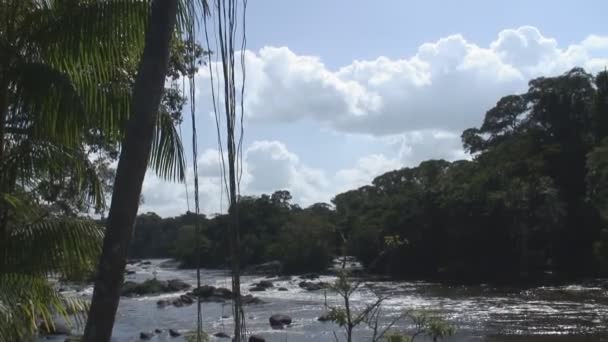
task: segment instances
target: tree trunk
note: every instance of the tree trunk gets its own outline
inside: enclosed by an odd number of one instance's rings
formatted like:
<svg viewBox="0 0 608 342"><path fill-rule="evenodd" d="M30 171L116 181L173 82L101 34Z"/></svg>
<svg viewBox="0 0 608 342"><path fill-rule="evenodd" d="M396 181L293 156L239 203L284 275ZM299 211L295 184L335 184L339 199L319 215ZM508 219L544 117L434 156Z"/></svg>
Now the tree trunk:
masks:
<svg viewBox="0 0 608 342"><path fill-rule="evenodd" d="M152 4L150 18L148 24L144 51L140 61L138 72L134 86L132 102L132 115L129 121L118 164L101 257L98 270L92 302L84 334L83 341L90 342L106 342L110 340L123 282L128 248L133 232L134 224L139 204L141 189L149 158L158 110L160 103L168 65L170 45L175 26L178 0L155 0Z"/></svg>
<svg viewBox="0 0 608 342"><path fill-rule="evenodd" d="M0 194L7 192L6 179L4 150L5 150L5 131L6 119L8 115L8 82L0 81ZM8 229L7 225L8 221L7 205L4 201L0 201L0 251L2 251L2 241L7 241ZM3 78L3 70L0 70L0 78Z"/></svg>

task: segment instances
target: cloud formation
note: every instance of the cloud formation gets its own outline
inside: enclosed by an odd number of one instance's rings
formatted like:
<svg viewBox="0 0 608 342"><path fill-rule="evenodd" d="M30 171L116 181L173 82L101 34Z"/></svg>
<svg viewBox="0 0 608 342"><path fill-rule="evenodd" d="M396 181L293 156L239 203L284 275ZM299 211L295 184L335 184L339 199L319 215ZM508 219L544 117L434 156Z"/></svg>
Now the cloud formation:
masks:
<svg viewBox="0 0 608 342"><path fill-rule="evenodd" d="M357 60L336 70L327 68L319 57L298 55L286 47L266 47L257 52L246 51L247 85L245 100L245 113L249 119L264 122L294 122L307 119L317 121L338 131L371 134L379 136L422 130L436 130L459 131L478 124L482 115L503 95L524 90L529 79L542 75L555 75L579 65L590 71L599 71L608 65L608 37L590 36L582 42L561 48L555 38L546 37L535 27L525 26L501 31L495 40L485 47L468 41L461 35L452 35L420 46L414 56L401 59L377 58L373 60ZM206 78L206 70L200 75Z"/></svg>
<svg viewBox="0 0 608 342"><path fill-rule="evenodd" d="M270 194L277 190L289 190L294 198L294 202L304 206L319 202L329 202L335 194L367 184L379 174L398 168L404 164L398 159L390 159L380 154L362 156L353 167L340 170L332 174L324 170L312 168L306 165L280 141L254 141L246 150L243 163L243 176L241 184L241 193L248 195ZM148 172L143 189L144 200L139 212L155 211L162 216L178 215L189 209L194 212L193 191L193 171L190 166L187 175L187 185L166 182L160 179L152 172ZM208 214L225 212L227 205L226 193L222 191L222 182L219 170L219 155L217 151L209 149L199 155L199 191L201 211Z"/></svg>
<svg viewBox="0 0 608 342"><path fill-rule="evenodd" d="M342 165L336 169L314 168L303 162L300 157L288 148L290 141L265 140L262 136L244 149L242 194L270 193L279 189L291 190L295 202L306 205L319 201L328 201L337 193L367 184L381 173L405 166L413 166L426 159L441 158L449 160L468 158L462 149L459 136L463 129L480 125L485 112L504 95L525 91L528 80L535 77L557 75L577 66L596 72L608 66L608 37L591 35L579 43L561 47L556 39L544 36L537 28L526 26L501 31L493 42L484 47L469 41L461 35L452 35L421 45L413 56L397 59L381 57L371 60L357 60L334 70L325 66L320 57L299 55L286 47L266 47L256 52L246 51L247 87L244 102L247 121L258 125L273 124L295 125L303 121L315 123L320 128L333 134L366 135L371 144L382 146L381 152L362 153L352 165ZM183 213L188 204L185 186L165 183L149 173L144 184L144 203L140 211L153 210L164 216ZM226 210L226 196L221 194L220 157L216 149L208 148L199 155L201 206L204 213L214 213ZM199 72L199 103L209 103L208 70L204 68ZM192 171L190 167L188 188L192 210ZM318 153L331 153L332 146L327 146L327 150Z"/></svg>

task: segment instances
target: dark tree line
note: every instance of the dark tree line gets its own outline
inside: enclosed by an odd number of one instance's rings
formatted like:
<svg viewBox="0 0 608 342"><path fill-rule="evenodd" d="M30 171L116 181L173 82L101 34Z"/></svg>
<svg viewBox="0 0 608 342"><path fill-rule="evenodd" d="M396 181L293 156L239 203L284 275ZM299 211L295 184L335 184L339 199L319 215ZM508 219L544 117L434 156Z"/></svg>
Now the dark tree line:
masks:
<svg viewBox="0 0 608 342"><path fill-rule="evenodd" d="M238 212L241 231L241 261L244 266L279 260L283 266L283 271L287 273L320 271L329 266L335 253L335 228L332 223L334 214L328 204L317 204L304 209L290 203L292 197L288 191L277 191L271 195L263 195L259 197L246 196L240 199ZM164 219L153 213L138 215L134 239L130 248L131 256L138 258L172 257L180 261L182 266L187 268L196 267L199 253L196 248L200 246L200 265L209 268L229 266L228 216L222 214L209 219L203 215L198 218L201 222L201 233L197 238L196 231L196 214L189 213L173 218Z"/></svg>
<svg viewBox="0 0 608 342"><path fill-rule="evenodd" d="M602 72L594 76L578 68L556 77L542 77L530 81L528 92L506 96L487 112L481 127L466 129L462 134L463 146L474 158L460 161L428 160L418 166L388 172L374 179L372 184L337 195L332 205L320 203L304 209L290 203L291 196L285 190L258 197L246 197L241 200L239 211L243 237L241 249L244 264L262 263L271 260L281 260L287 272L321 270L329 264L332 256L344 252L357 256L370 271L398 277L431 278L450 280L482 280L511 281L552 277L559 279L599 275L608 270L608 232L603 231L608 213L608 72ZM164 220L152 213L139 216L132 252L140 257L169 256L178 258L187 266L195 265L194 217L190 214ZM203 247L202 264L208 267L226 265L226 216L203 218L204 233L198 241Z"/></svg>

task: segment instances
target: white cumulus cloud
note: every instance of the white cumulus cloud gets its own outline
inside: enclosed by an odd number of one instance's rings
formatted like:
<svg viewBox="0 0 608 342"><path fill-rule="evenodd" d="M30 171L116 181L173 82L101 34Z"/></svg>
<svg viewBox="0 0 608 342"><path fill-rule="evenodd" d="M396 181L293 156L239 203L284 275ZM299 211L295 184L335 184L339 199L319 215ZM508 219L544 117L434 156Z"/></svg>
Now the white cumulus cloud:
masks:
<svg viewBox="0 0 608 342"><path fill-rule="evenodd" d="M581 66L593 72L601 70L608 65L608 37L591 35L578 44L560 47L556 39L544 36L536 27L526 26L499 32L495 40L485 47L466 40L462 35L453 35L421 45L413 56L396 59L381 57L371 60L356 60L335 70L327 68L320 57L299 55L285 47L265 47L257 52L247 51L245 56L247 71L247 87L245 99L245 112L248 119L264 122L291 122L308 119L317 121L338 131L382 135L389 135L411 131L432 129L457 131L479 124L481 116L503 95L525 90L528 79L543 75L553 75L562 73L575 66ZM207 72L203 71L200 76L207 77Z"/></svg>
<svg viewBox="0 0 608 342"><path fill-rule="evenodd" d="M269 193L279 189L291 190L296 202L305 205L330 200L336 193L367 184L381 173L404 166L413 166L424 160L441 158L451 160L466 158L459 139L462 129L480 125L485 112L504 95L525 91L528 80L535 77L558 75L578 65L594 73L608 67L608 37L591 35L579 42L563 47L555 37L548 37L535 27L524 26L499 32L494 40L486 45L476 44L457 34L420 45L413 55L397 58L378 57L370 60L358 60L334 69L327 67L320 56L300 55L288 48L267 46L257 51L245 51L247 81L244 102L246 123L296 125L300 122L332 134L364 135L373 144L384 146L383 152L362 152L352 165L341 165L336 169L314 168L304 163L298 155L288 149L290 140L259 137L244 149L242 194ZM186 190L183 185L166 183L149 174L144 185L144 203L140 211L154 210L163 215L182 213L187 206ZM206 214L225 210L225 195L221 195L220 157L216 149L210 148L200 153L198 166L201 179L201 206ZM204 113L211 113L208 68L201 68L197 91L199 108ZM190 167L188 189L192 198L192 171ZM332 153L332 145L318 153Z"/></svg>

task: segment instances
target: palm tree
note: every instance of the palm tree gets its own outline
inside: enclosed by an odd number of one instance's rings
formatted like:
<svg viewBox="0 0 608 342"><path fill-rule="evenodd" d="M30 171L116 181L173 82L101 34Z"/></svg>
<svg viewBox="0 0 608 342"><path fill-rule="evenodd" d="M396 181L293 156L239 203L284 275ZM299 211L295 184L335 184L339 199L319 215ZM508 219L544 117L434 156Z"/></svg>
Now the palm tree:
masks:
<svg viewBox="0 0 608 342"><path fill-rule="evenodd" d="M116 312L118 307L129 245L139 204L139 199L153 140L155 124L162 96L163 85L168 71L171 42L174 33L178 11L178 0L154 0L151 6L150 17L146 33L146 42L134 86L133 107L134 114L129 123L118 165L102 254L99 265L91 307L83 339L88 342L99 341L110 342Z"/></svg>
<svg viewBox="0 0 608 342"><path fill-rule="evenodd" d="M15 341L35 331L38 318L50 325L50 315L66 313L66 299L60 296L46 279L50 277L68 277L92 267L99 256L102 229L91 221L74 216L74 211L56 211L56 205L67 200L79 210L101 209L105 206L102 180L90 158L93 153L119 147L131 112L131 89L133 69L143 49L145 27L149 5L143 1L43 0L2 0L0 4L0 341ZM163 111L153 124L153 152L151 166L164 178L183 180L184 165L182 147L169 113Z"/></svg>
<svg viewBox="0 0 608 342"><path fill-rule="evenodd" d="M162 97L163 87L168 70L171 42L177 32L186 32L191 39L197 12L207 15L208 9L206 0L153 0L150 7L148 24L145 37L145 44L133 90L132 106L133 116L129 121L118 165L101 258L99 264L93 297L83 340L89 342L97 341L102 342L110 341L116 312L118 307L129 245L132 235L143 181L154 139L154 130ZM190 40L191 48L195 45Z"/></svg>

